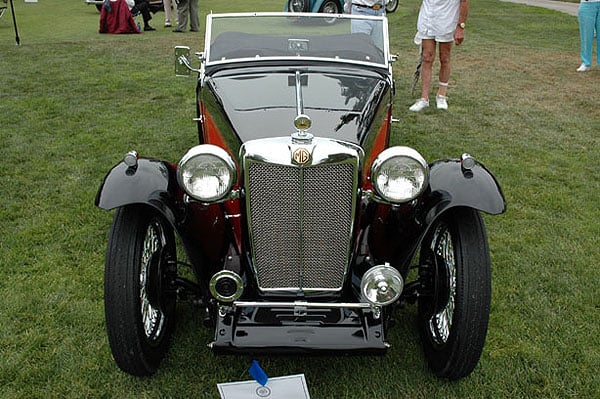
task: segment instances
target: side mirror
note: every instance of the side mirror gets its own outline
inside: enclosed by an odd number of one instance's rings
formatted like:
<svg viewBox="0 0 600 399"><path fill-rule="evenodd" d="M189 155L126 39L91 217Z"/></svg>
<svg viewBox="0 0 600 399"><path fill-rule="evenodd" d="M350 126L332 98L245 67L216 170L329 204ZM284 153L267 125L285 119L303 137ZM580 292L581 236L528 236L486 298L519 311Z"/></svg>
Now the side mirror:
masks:
<svg viewBox="0 0 600 399"><path fill-rule="evenodd" d="M176 46L174 51L175 57L175 72L176 76L189 77L191 73L190 62L189 63L190 52L190 48L186 46Z"/></svg>

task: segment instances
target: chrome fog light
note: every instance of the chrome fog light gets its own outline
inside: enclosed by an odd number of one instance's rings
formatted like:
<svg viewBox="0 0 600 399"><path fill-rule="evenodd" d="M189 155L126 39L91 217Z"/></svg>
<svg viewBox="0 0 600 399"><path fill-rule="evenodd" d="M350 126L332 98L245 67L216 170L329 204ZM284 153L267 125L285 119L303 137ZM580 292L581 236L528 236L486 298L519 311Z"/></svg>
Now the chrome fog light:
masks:
<svg viewBox="0 0 600 399"><path fill-rule="evenodd" d="M238 299L242 295L244 287L242 278L235 272L227 270L222 270L211 277L209 286L211 294L218 300L222 302L232 302Z"/></svg>
<svg viewBox="0 0 600 399"><path fill-rule="evenodd" d="M193 147L189 150L180 161L178 167L178 181L188 195L197 200L204 202L215 202L225 197L231 190L236 180L236 170L235 163L226 151L219 147L208 144L204 144Z"/></svg>
<svg viewBox="0 0 600 399"><path fill-rule="evenodd" d="M370 303L380 306L388 305L396 301L400 296L402 292L404 283L401 275L397 270L386 263L385 265L380 265L370 268L364 275L361 281L361 293L364 299Z"/></svg>
<svg viewBox="0 0 600 399"><path fill-rule="evenodd" d="M378 195L387 201L394 203L402 203L412 200L422 193L427 185L429 170L428 166L424 158L415 150L411 148L398 146L384 150L375 160L371 169L371 178L373 186Z"/></svg>

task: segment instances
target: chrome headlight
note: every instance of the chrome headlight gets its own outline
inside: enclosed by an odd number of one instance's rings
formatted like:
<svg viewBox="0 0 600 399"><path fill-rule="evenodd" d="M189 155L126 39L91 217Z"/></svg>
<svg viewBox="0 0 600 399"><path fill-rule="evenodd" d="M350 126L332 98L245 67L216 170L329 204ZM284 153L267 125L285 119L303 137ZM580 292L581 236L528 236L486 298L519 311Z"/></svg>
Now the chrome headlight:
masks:
<svg viewBox="0 0 600 399"><path fill-rule="evenodd" d="M371 169L371 178L373 186L378 195L387 201L394 203L401 203L409 201L421 194L427 185L429 171L427 163L424 159L418 152L411 148L398 146L384 150L375 160Z"/></svg>
<svg viewBox="0 0 600 399"><path fill-rule="evenodd" d="M397 270L387 263L384 265L380 265L370 268L364 275L361 281L361 291L363 299L375 305L382 306L388 305L396 301L400 296L404 286L404 282L402 276Z"/></svg>
<svg viewBox="0 0 600 399"><path fill-rule="evenodd" d="M183 157L180 161L178 167L178 179L180 184L188 195L197 200L204 202L215 202L225 197L231 190L236 180L236 170L235 163L226 151L219 147L208 144L203 144L191 148Z"/></svg>

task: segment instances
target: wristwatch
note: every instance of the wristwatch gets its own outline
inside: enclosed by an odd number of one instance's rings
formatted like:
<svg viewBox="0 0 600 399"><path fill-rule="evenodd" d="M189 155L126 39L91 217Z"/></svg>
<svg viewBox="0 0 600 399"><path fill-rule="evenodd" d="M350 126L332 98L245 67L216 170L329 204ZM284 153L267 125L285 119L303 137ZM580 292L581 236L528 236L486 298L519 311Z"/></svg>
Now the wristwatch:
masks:
<svg viewBox="0 0 600 399"><path fill-rule="evenodd" d="M462 22L458 24L458 28L459 27L464 30L466 26L465 22Z"/></svg>

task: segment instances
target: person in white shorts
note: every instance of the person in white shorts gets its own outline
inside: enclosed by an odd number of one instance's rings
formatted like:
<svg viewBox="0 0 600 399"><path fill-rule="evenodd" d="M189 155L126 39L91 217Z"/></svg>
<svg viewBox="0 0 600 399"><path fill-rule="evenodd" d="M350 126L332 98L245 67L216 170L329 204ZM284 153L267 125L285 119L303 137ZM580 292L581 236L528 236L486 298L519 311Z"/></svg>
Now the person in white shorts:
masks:
<svg viewBox="0 0 600 399"><path fill-rule="evenodd" d="M408 110L418 113L429 106L429 93L432 80L432 68L435 57L436 43L438 46L440 63L438 91L436 97L436 104L438 109L448 110L447 91L451 68L451 54L452 44L460 45L464 39L465 26L468 14L469 0L423 0L420 10L417 23L417 32L414 40L416 44L420 44L422 53L421 80L421 97Z"/></svg>

